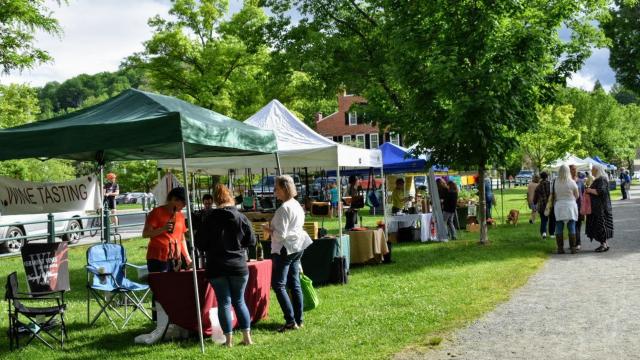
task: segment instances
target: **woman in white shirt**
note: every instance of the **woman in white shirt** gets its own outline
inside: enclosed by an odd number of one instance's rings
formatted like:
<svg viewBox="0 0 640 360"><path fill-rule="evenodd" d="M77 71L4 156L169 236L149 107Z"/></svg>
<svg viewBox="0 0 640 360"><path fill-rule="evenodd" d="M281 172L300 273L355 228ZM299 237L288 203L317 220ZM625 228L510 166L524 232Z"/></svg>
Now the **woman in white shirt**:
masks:
<svg viewBox="0 0 640 360"><path fill-rule="evenodd" d="M304 230L305 213L300 204L294 198L297 194L295 183L289 175L275 177L275 196L283 202L281 206L276 212L269 227L264 228L270 234L273 266L272 273L272 285L285 319L285 325L278 329L279 332L297 329L303 325L303 296L300 283L300 260L304 250L313 242ZM287 284L292 294L291 300L287 293Z"/></svg>
<svg viewBox="0 0 640 360"><path fill-rule="evenodd" d="M568 165L562 165L559 170L559 176L552 184L552 191L554 198L554 209L556 220L556 228L555 232L557 247L557 254L564 254L563 244L563 229L565 222L568 227L570 248L572 254L577 253L576 244L576 222L579 216L577 204L577 200L579 196L579 192L577 184L571 177Z"/></svg>

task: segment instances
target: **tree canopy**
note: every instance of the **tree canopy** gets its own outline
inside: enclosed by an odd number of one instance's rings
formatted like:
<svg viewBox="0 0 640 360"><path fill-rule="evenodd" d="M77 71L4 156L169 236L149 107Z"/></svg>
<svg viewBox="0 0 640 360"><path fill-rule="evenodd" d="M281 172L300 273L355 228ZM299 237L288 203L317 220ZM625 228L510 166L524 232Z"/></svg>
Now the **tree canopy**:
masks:
<svg viewBox="0 0 640 360"><path fill-rule="evenodd" d="M46 1L42 0L2 0L0 15L0 66L5 74L13 70L22 70L30 68L39 63L46 62L52 59L48 52L34 46L34 33L38 31L55 35L61 35L61 29L56 19L52 17Z"/></svg>
<svg viewBox="0 0 640 360"><path fill-rule="evenodd" d="M638 1L622 0L615 0L615 6L611 7L609 17L604 19L602 26L607 36L611 41L609 63L611 67L615 70L617 81L626 87L636 92L640 91L640 31L640 4Z"/></svg>
<svg viewBox="0 0 640 360"><path fill-rule="evenodd" d="M339 74L345 85L368 98L367 111L378 124L403 133L407 141L418 145L417 150L431 150L431 161L479 169L481 182L486 164L500 164L517 146L518 135L535 128L537 124L536 105L553 101L557 90L571 73L578 70L591 52L591 47L604 44L604 37L592 22L606 10L606 0L515 1L424 1L402 2L383 0L352 1L310 0L273 0L267 2L279 16L278 20L285 32L275 39L276 46L295 56L308 59L322 54L324 65L313 67L314 74L324 79ZM287 23L286 11L294 5L304 17L298 24ZM558 31L563 25L574 33L569 40L561 39ZM480 219L484 218L483 187L480 187ZM484 225L480 240L485 241Z"/></svg>

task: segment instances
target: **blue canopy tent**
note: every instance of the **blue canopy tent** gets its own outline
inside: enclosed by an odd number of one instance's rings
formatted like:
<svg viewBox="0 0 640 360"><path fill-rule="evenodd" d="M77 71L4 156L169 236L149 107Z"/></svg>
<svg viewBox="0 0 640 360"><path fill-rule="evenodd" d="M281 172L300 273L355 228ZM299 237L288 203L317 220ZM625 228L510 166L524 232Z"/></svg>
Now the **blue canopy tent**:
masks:
<svg viewBox="0 0 640 360"><path fill-rule="evenodd" d="M616 170L617 168L615 165L604 162L602 159L597 156L593 156L595 157L592 157L595 161L603 165L609 170Z"/></svg>
<svg viewBox="0 0 640 360"><path fill-rule="evenodd" d="M381 145L378 149L382 152L383 166L383 170L385 174L414 173L427 172L427 162L429 158L429 155L422 155L416 156L410 151L412 150L387 142ZM346 175L357 175L366 173L367 169L354 169L352 170L341 170L341 174ZM448 167L437 166L435 165L431 168L435 171L448 171ZM335 176L335 171L331 171L326 174L329 176Z"/></svg>

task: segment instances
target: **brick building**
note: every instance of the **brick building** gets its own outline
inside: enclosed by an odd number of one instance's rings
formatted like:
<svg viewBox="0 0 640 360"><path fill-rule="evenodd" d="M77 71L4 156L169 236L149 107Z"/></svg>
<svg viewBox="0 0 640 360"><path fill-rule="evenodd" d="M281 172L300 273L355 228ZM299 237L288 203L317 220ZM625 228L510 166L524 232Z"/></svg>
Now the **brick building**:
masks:
<svg viewBox="0 0 640 360"><path fill-rule="evenodd" d="M338 93L338 111L330 115L323 117L322 113L317 113L315 119L316 127L316 131L320 134L336 142L369 149L374 149L379 147L382 143L387 142L402 146L402 136L396 133L382 132L377 126L373 126L367 119L366 113L359 113L350 107L354 104L366 104L367 100L360 96L346 94L346 92Z"/></svg>

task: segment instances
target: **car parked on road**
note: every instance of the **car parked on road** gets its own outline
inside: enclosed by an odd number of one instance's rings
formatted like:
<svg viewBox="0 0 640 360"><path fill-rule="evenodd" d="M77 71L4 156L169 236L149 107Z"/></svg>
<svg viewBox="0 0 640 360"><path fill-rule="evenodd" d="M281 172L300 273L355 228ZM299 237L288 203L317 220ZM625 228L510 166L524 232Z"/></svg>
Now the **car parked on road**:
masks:
<svg viewBox="0 0 640 360"><path fill-rule="evenodd" d="M275 180L275 176L269 175L262 178L257 184L252 187L254 194L261 197L273 196ZM304 194L306 187L302 184L298 175L290 175L293 179L299 194Z"/></svg>
<svg viewBox="0 0 640 360"><path fill-rule="evenodd" d="M8 239L26 236L35 236L33 238L18 240L12 240L0 241L0 252L7 252L14 253L19 252L24 244L29 241L46 238L48 233L48 214L45 213L41 214L13 215L0 215L0 239ZM67 241L72 244L77 243L83 235L82 229L85 228L86 221L80 218L88 215L83 211L71 211L65 212L53 213L54 219L65 219L62 221L55 221L55 231L60 232L77 230L80 232L60 235L63 241Z"/></svg>
<svg viewBox="0 0 640 360"><path fill-rule="evenodd" d="M518 185L528 185L529 183L532 179L534 174L533 170L522 170L516 175L515 180L515 184Z"/></svg>

